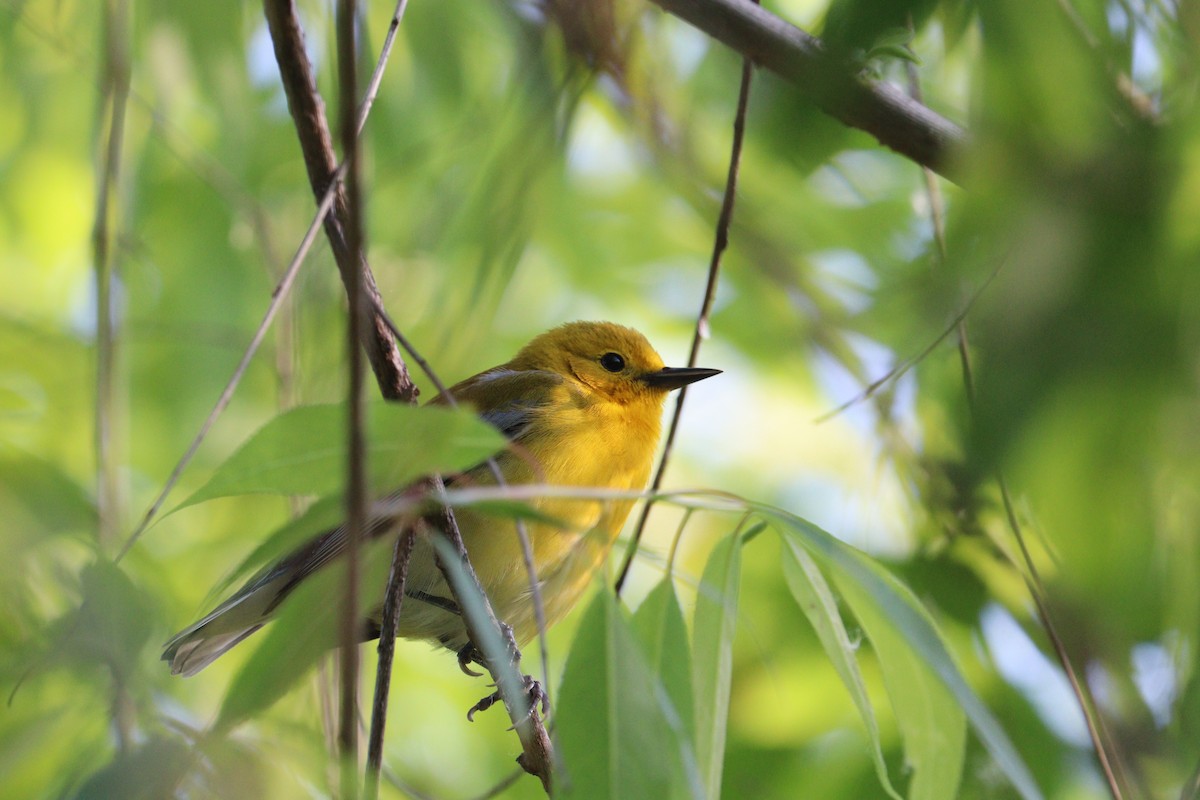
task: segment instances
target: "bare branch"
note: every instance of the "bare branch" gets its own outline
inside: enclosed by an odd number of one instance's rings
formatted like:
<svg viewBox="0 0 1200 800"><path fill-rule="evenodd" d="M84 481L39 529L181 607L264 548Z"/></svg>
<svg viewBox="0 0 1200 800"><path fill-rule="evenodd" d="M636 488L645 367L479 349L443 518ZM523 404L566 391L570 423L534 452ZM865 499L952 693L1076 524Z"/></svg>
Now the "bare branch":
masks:
<svg viewBox="0 0 1200 800"><path fill-rule="evenodd" d="M954 156L963 151L968 139L963 129L888 84L870 81L849 71L847 67L827 58L820 40L747 0L653 0L656 4L799 87L827 114L850 126L871 134L883 145L957 182L962 178L954 163Z"/></svg>
<svg viewBox="0 0 1200 800"><path fill-rule="evenodd" d="M400 535L395 544L382 613L377 650L379 655L368 743L364 797L374 800L378 795L384 736L393 660L408 567L415 541L414 531L410 528Z"/></svg>

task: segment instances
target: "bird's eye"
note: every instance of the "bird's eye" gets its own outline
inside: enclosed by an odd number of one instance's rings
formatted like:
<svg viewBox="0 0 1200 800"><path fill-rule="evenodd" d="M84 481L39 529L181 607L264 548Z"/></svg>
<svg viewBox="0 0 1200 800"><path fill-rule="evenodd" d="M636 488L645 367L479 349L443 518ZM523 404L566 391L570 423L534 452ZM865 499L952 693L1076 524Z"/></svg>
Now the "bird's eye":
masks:
<svg viewBox="0 0 1200 800"><path fill-rule="evenodd" d="M600 363L602 367L611 372L616 373L621 372L625 367L625 360L620 354L613 352L608 352L600 358Z"/></svg>

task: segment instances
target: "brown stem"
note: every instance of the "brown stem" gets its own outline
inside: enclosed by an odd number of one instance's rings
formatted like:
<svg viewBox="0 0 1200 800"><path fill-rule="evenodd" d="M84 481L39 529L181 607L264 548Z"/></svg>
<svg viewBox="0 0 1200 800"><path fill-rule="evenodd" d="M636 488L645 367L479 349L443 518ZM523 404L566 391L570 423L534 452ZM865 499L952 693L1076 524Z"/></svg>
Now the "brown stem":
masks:
<svg viewBox="0 0 1200 800"><path fill-rule="evenodd" d="M362 350L359 345L369 308L363 294L364 270L350 268L345 275L349 311L347 339L349 376L347 434L347 541L345 557L346 573L341 612L339 749L342 771L342 800L354 800L357 796L359 636L360 622L358 588L360 565L360 541L366 520L367 491L366 487L365 400ZM365 263L361 206L361 166L357 125L357 65L355 39L357 16L357 0L339 0L336 18L336 34L339 87L339 122L344 158L348 171L344 185L345 212L342 218L350 264ZM327 180L331 180L336 168L328 170Z"/></svg>
<svg viewBox="0 0 1200 800"><path fill-rule="evenodd" d="M368 743L364 797L373 800L378 797L384 735L393 661L408 567L415 541L413 530L409 528L399 536L395 544L382 613L379 638L377 647L379 663L377 670Z"/></svg>
<svg viewBox="0 0 1200 800"><path fill-rule="evenodd" d="M333 180L336 164L330 132L304 45L304 37L292 0L264 0L264 8L282 81L314 195L320 198ZM379 317L375 315L360 336L383 396L390 400L408 401L418 394L397 347ZM347 209L345 191L339 190L335 199L334 214L326 217L325 226L327 237L344 284L349 287L351 274L357 271L362 275L363 287L372 306L379 299L379 293L373 276L365 260L352 254L344 232Z"/></svg>
<svg viewBox="0 0 1200 800"><path fill-rule="evenodd" d="M1102 719L1085 682L1080 680L1051 615L1046 599L1045 589L1027 546L1003 474L998 471L996 477L1010 530L1018 544L1024 564L1022 575L1036 607L1044 630L1082 711L1092 744L1114 800L1121 800L1123 794L1119 778L1105 745ZM945 266L948 257L943 200L936 178L926 166L923 173L934 235L938 265ZM956 338L968 408L974 413L976 398L965 313L955 321ZM922 100L916 66L910 62L907 68L909 90L916 101Z"/></svg>
<svg viewBox="0 0 1200 800"><path fill-rule="evenodd" d="M525 771L540 778L546 792L550 795L553 749L549 735L539 714L531 706L515 660L494 656L486 658L486 667L501 695L503 703L523 747L523 753L517 760ZM459 608L464 609L463 620L469 639L487 654L486 643L501 640L501 626L470 562L452 510L448 505L443 505L437 522L438 534L444 537L457 556L457 565L446 564L439 554L436 559ZM446 489L439 475L430 480L435 496L442 497ZM479 607L480 613L470 613L469 609ZM480 602L465 602L476 599Z"/></svg>

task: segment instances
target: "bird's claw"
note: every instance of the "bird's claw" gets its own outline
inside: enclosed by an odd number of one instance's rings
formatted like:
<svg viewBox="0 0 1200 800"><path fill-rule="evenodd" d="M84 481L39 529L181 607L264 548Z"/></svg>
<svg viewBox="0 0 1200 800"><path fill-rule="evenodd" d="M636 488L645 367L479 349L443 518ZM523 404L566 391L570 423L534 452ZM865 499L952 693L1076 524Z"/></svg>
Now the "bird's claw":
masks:
<svg viewBox="0 0 1200 800"><path fill-rule="evenodd" d="M476 664L487 669L488 665L485 657L473 642L469 642L457 651L457 656L460 669L466 674L473 677L480 677L483 673L477 672L470 668L470 664ZM516 643L515 637L512 627L501 621L500 626L508 656L509 663L519 664L521 655Z"/></svg>
<svg viewBox="0 0 1200 800"><path fill-rule="evenodd" d="M523 686L528 702L528 710L526 716L516 722L508 729L511 730L531 717L536 713L540 713L544 719L549 713L548 696L538 681L529 675L522 676ZM467 720L473 722L475 713L485 711L503 699L501 693L496 691L482 699L467 712Z"/></svg>
<svg viewBox="0 0 1200 800"><path fill-rule="evenodd" d="M457 651L458 664L462 672L472 677L481 677L483 673L474 671L470 666L473 663L483 664L482 655L475 647L473 643L468 643Z"/></svg>

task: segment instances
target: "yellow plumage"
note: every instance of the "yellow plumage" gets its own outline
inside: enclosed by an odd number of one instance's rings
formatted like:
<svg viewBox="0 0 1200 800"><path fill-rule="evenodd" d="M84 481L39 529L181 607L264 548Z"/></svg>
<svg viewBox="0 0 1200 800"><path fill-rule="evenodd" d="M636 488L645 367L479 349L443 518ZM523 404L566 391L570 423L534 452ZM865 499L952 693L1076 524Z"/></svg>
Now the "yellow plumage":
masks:
<svg viewBox="0 0 1200 800"><path fill-rule="evenodd" d="M668 391L717 373L713 370L664 368L660 357L640 332L607 322L577 322L558 327L532 340L511 361L467 379L448 390L457 404L472 408L511 440L512 446L495 459L507 484L535 483L641 491L647 482L660 433L663 402ZM632 500L604 501L543 498L531 501L536 510L564 525L535 521L526 522L548 625L554 623L570 610L608 554L630 511ZM345 533L340 527L298 549L243 587L208 616L170 640L163 655L175 673L193 674L262 625L295 584L342 553ZM530 589L514 522L465 507L457 512L459 527L471 561L498 617L512 627L519 644L537 634ZM456 650L468 643L461 618L440 601L451 598L428 542L419 540L412 557L400 624L400 636L434 640ZM496 482L486 464L453 479L455 485L491 486ZM431 403L444 404L447 398L438 396Z"/></svg>

